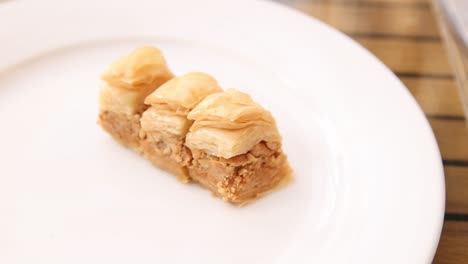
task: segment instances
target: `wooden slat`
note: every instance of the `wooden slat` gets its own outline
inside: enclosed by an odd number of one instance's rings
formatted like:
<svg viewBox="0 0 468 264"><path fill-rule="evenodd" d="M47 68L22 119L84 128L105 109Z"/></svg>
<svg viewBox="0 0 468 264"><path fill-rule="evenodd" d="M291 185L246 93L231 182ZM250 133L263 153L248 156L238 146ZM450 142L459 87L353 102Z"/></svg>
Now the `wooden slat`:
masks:
<svg viewBox="0 0 468 264"><path fill-rule="evenodd" d="M440 150L444 159L451 160L463 160L468 161L468 126L466 122L462 120L445 120L429 119L431 125L434 132L439 145Z"/></svg>
<svg viewBox="0 0 468 264"><path fill-rule="evenodd" d="M454 79L415 78L402 77L401 80L408 88L426 114L440 116L462 116L464 115L461 101L458 92L458 88Z"/></svg>
<svg viewBox="0 0 468 264"><path fill-rule="evenodd" d="M289 5L300 4L298 3L304 4L308 4L320 2L321 3L329 3L350 4L358 4L365 5L380 4L393 5L391 4L412 5L416 4L418 5L427 6L431 3L430 2L429 0L273 0L276 2L284 3Z"/></svg>
<svg viewBox="0 0 468 264"><path fill-rule="evenodd" d="M446 54L441 42L432 42L420 41L384 39L355 38L358 42L374 54L386 64L390 68L396 72L404 72L425 74L446 75L451 75L452 73Z"/></svg>
<svg viewBox="0 0 468 264"><path fill-rule="evenodd" d="M325 22L338 29L346 33L370 33L409 36L439 36L437 25L430 8L410 8L404 5L344 5L339 3L315 2L309 3L299 2L293 2L290 5Z"/></svg>
<svg viewBox="0 0 468 264"><path fill-rule="evenodd" d="M355 0L357 1L367 3L377 3L394 4L421 4L428 5L430 4L429 0ZM334 0L330 0L332 1ZM348 0L344 0L346 1Z"/></svg>
<svg viewBox="0 0 468 264"><path fill-rule="evenodd" d="M456 221L445 221L443 230L437 253L434 260L434 263L439 264L467 263L468 259L468 222Z"/></svg>
<svg viewBox="0 0 468 264"><path fill-rule="evenodd" d="M468 167L450 166L444 166L445 175L446 183L446 212L464 214L468 214Z"/></svg>

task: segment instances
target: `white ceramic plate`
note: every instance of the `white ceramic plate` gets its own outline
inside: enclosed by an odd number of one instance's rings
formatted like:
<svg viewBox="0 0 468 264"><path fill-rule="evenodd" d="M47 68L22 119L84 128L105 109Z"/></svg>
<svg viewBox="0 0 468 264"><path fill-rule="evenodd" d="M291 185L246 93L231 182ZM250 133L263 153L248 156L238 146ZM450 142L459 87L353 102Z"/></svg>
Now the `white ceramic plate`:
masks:
<svg viewBox="0 0 468 264"><path fill-rule="evenodd" d="M235 1L206 0L200 1L106 1L14 0L0 3L0 121L0 263L368 263L429 263L434 255L442 225L444 206L444 181L439 152L429 125L415 102L397 78L373 56L350 39L321 23L282 6L268 2L239 0ZM140 45L154 45L162 48L172 69L179 74L197 70L214 74L225 88L234 87L247 92L274 113L284 138L285 149L296 174L292 185L240 209L224 203L196 185L183 185L165 173L154 168L145 160L117 144L96 125L97 113L98 76L110 62Z"/></svg>

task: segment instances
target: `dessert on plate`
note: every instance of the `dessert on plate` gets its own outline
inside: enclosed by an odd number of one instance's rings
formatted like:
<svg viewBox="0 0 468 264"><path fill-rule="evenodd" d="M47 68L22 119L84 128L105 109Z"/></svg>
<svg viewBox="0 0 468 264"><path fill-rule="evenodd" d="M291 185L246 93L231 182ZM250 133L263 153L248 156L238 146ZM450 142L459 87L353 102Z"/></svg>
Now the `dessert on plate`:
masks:
<svg viewBox="0 0 468 264"><path fill-rule="evenodd" d="M100 90L99 103L99 123L105 131L106 131L122 144L135 150L140 151L140 138L139 140L141 114L145 111L147 107L144 103L145 98L162 84L174 77L168 67L165 58L159 49L151 47L143 47L135 50L126 56L112 63L108 69L101 77L104 82Z"/></svg>
<svg viewBox="0 0 468 264"><path fill-rule="evenodd" d="M189 181L187 166L191 163L191 153L185 145L185 137L189 129L193 122L187 118L188 113L204 99L208 95L222 91L217 82L214 78L205 73L193 72L172 79L162 85L145 99L145 103L151 106L143 113L141 120L142 132L141 146L145 157L157 166L170 172L176 175L181 181Z"/></svg>
<svg viewBox="0 0 468 264"><path fill-rule="evenodd" d="M270 112L257 103L247 94L234 89L223 91L216 80L208 74L196 72L174 77L159 49L150 47L142 47L113 63L102 76L104 83L100 91L100 104L99 123L111 136L124 145L136 150L155 165L175 175L184 182L192 180L212 191L216 195L231 203L242 204L273 190L280 182L287 179L291 171L282 147L282 140L273 117Z"/></svg>

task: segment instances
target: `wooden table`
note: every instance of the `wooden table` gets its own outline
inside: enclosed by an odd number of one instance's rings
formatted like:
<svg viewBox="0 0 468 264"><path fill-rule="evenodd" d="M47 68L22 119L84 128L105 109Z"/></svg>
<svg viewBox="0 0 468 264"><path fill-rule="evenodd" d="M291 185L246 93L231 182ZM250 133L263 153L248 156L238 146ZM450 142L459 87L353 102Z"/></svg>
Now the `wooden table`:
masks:
<svg viewBox="0 0 468 264"><path fill-rule="evenodd" d="M425 113L436 136L443 159L447 191L445 220L442 235L434 263L468 263L468 126L465 122L462 106L454 77L447 58L432 9L430 0L275 0L302 11L327 23L348 35L379 57L403 82L414 96Z"/></svg>

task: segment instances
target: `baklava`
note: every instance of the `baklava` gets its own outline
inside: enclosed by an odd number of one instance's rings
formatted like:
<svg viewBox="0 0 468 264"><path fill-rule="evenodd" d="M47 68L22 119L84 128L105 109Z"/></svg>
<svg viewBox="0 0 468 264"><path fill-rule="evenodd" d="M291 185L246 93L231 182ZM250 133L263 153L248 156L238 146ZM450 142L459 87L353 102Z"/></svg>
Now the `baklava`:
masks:
<svg viewBox="0 0 468 264"><path fill-rule="evenodd" d="M187 118L188 113L204 99L208 95L222 91L217 82L214 78L206 74L197 72L193 72L172 79L164 84L146 98L145 103L151 106L143 113L141 120L142 134L141 146L145 157L157 166L176 175L181 181L189 181L187 166L191 163L191 153L185 145L185 137L189 129L193 122Z"/></svg>
<svg viewBox="0 0 468 264"><path fill-rule="evenodd" d="M233 89L224 92L212 94L206 98L188 114L188 118L194 121L186 138L186 145L192 153L192 162L188 168L190 177L209 189L217 195L230 202L237 203L243 203L270 190L289 174L289 166L285 155L282 150L281 139L274 119L271 113L252 100L249 95Z"/></svg>
<svg viewBox="0 0 468 264"><path fill-rule="evenodd" d="M141 114L145 111L147 107L144 103L145 98L162 84L174 77L167 65L165 58L159 49L151 47L143 47L137 49L128 55L112 63L108 69L101 77L104 83L100 90L99 103L100 107L99 116L99 123L102 127L107 132L120 143L137 151L140 151L140 122Z"/></svg>

